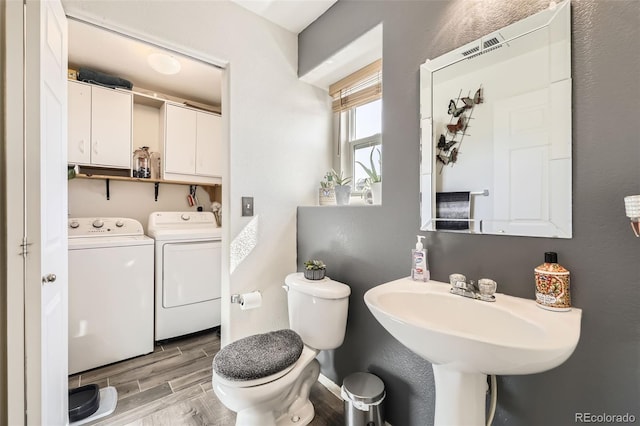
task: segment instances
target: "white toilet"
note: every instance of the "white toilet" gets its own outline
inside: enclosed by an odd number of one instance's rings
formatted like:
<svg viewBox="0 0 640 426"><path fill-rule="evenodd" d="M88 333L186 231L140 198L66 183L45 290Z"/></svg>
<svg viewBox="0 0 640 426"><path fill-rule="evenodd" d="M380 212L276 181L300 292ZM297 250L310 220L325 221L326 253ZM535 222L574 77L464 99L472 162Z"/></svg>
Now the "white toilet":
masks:
<svg viewBox="0 0 640 426"><path fill-rule="evenodd" d="M250 336L232 343L220 350L213 361L213 389L220 401L228 408L237 413L236 426L264 426L307 425L314 418L314 409L309 399L309 391L319 376L320 364L315 358L321 350L335 349L343 343L346 327L350 287L325 277L321 280L306 280L301 272L287 275L284 288L288 293L289 323L290 329Z"/></svg>

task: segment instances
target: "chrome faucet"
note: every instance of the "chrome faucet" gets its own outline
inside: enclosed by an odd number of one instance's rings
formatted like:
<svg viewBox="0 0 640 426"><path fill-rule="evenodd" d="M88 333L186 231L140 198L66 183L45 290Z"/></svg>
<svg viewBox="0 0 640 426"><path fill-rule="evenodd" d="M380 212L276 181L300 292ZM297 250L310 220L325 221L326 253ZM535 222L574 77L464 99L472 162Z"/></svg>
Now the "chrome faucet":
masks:
<svg viewBox="0 0 640 426"><path fill-rule="evenodd" d="M450 282L452 286L450 290L450 293L474 299L491 302L496 301L494 294L496 290L497 286L496 282L492 280L484 278L479 280L477 285L473 280L467 281L465 276L461 274L452 274L450 277Z"/></svg>

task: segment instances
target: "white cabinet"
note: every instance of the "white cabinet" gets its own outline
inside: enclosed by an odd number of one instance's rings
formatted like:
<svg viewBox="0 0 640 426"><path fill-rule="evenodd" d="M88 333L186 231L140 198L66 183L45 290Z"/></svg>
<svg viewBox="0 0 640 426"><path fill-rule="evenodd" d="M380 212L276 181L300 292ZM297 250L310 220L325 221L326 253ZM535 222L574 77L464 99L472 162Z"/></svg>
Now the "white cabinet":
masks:
<svg viewBox="0 0 640 426"><path fill-rule="evenodd" d="M68 149L68 162L84 165L119 168L131 168L132 148L132 95L129 93L79 82L69 81L68 87L69 93L68 108L69 112Z"/></svg>
<svg viewBox="0 0 640 426"><path fill-rule="evenodd" d="M164 178L167 179L208 183L218 183L222 174L221 146L221 119L217 115L194 109L166 103L161 109L161 121L164 125L163 134L164 158Z"/></svg>

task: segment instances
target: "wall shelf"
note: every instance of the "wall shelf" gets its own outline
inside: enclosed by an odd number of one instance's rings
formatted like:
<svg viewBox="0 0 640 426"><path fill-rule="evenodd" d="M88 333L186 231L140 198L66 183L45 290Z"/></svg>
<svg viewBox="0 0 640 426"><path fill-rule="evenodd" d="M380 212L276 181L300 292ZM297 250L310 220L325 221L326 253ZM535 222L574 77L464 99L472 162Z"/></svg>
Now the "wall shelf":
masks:
<svg viewBox="0 0 640 426"><path fill-rule="evenodd" d="M103 175L95 174L85 174L81 173L76 175L76 178L83 179L92 179L105 180L106 190L106 197L108 201L110 198L110 180L121 181L149 183L154 183L154 197L156 202L158 198L159 188L159 184L170 184L194 186L201 186L206 191L209 196L211 201L220 201L221 184L215 183L206 183L170 180L143 178L139 178L124 176Z"/></svg>

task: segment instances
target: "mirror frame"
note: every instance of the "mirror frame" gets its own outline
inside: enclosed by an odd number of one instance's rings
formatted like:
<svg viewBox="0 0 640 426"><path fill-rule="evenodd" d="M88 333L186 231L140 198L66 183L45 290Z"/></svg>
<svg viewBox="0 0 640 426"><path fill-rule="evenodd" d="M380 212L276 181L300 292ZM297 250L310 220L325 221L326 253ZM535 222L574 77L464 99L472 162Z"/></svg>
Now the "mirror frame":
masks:
<svg viewBox="0 0 640 426"><path fill-rule="evenodd" d="M433 108L432 86L434 73L464 60L470 59L469 52L473 52L471 57L478 56L533 32L548 28L551 34L555 31L565 32L568 41L558 55L553 55L554 60L560 58L564 61L558 68L562 77L550 80L549 85L561 82L563 95L568 93L568 100L558 106L562 109L561 120L568 120L568 128L560 136L563 142L568 144L569 159L571 156L572 134L571 129L571 45L570 0L565 0L558 4L500 29L431 60L427 60L420 67L420 124L421 130L420 151L420 215L421 219L420 230L425 231L444 231L435 227L436 217L436 182L435 135L433 131ZM567 187L561 189L568 199L568 218L564 213L560 224L553 223L559 232L552 235L533 235L524 233L486 232L482 230L482 219L469 218L468 223L479 222L465 231L443 230L448 232L562 238L572 238L572 181L570 160L569 165ZM498 45L489 43L485 48L485 41L496 38L502 40ZM488 191L482 188L472 188L480 190L477 195L488 195Z"/></svg>

